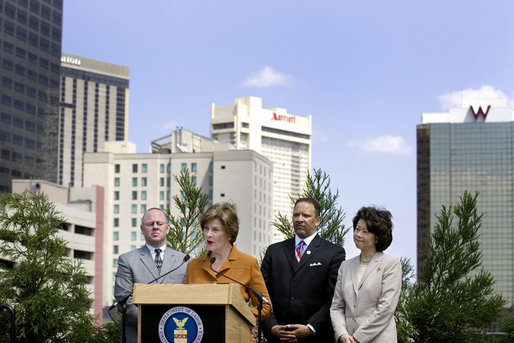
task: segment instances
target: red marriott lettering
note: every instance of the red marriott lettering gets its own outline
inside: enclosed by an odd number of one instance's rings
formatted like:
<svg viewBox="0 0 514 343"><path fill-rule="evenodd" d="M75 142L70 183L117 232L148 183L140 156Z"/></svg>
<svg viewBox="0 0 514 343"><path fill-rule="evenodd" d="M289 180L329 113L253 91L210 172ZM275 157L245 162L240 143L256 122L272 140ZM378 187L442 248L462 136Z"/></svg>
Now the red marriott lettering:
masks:
<svg viewBox="0 0 514 343"><path fill-rule="evenodd" d="M488 105L487 109L484 114L484 112L481 107L480 105L477 112L475 112L475 111L473 107L474 106L470 106L470 110L471 110L473 117L474 115L475 120L477 120L479 115L481 115L483 118L485 120L489 110L491 106L489 105Z"/></svg>
<svg viewBox="0 0 514 343"><path fill-rule="evenodd" d="M276 113L273 113L272 120L281 121L283 121L291 123L295 123L296 118L297 117L293 116L280 115Z"/></svg>

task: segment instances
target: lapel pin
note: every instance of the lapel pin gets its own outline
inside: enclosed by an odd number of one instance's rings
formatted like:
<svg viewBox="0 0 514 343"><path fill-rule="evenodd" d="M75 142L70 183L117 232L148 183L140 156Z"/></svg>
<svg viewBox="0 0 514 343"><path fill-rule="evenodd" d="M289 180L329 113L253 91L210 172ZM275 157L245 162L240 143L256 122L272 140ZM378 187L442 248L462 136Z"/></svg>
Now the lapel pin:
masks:
<svg viewBox="0 0 514 343"><path fill-rule="evenodd" d="M377 271L378 273L381 269L379 266L377 269Z"/></svg>
<svg viewBox="0 0 514 343"><path fill-rule="evenodd" d="M306 252L309 256L311 254L310 250L307 250L308 251Z"/></svg>

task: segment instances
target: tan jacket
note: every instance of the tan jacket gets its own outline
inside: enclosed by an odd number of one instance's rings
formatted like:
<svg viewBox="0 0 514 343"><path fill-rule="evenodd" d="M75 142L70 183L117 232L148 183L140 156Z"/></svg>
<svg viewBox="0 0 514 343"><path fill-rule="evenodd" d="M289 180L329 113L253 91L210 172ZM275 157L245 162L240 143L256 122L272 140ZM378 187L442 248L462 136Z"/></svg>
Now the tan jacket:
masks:
<svg viewBox="0 0 514 343"><path fill-rule="evenodd" d="M400 261L381 252L377 252L369 263L359 283L358 280L358 272L360 260L358 256L342 263L339 269L337 281L330 311L331 318L334 329L336 340L343 334L353 335L361 343L373 342L378 343L397 343L397 336L394 315L401 289L402 277L402 271Z"/></svg>
<svg viewBox="0 0 514 343"><path fill-rule="evenodd" d="M254 257L240 252L236 247L232 247L230 254L225 262L218 271L260 292L266 299L270 299L266 286L257 261ZM186 279L186 283L191 284L203 284L218 283L222 284L233 283L231 280L213 272L210 268L210 258L208 254L190 261L187 266ZM251 310L257 319L258 316L257 305L258 300L249 290L240 285L241 294L246 302L251 298L253 306ZM263 319L269 316L271 312L271 307L264 302L261 315Z"/></svg>

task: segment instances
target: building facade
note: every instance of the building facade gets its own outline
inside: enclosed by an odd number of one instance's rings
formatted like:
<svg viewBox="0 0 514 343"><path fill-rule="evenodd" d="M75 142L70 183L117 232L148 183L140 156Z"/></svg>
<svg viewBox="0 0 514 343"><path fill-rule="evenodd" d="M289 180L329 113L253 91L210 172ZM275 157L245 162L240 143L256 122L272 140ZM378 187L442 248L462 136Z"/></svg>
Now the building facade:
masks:
<svg viewBox="0 0 514 343"><path fill-rule="evenodd" d="M173 216L180 215L174 203L173 196L181 196L180 189L174 178L182 169L188 169L195 177L195 182L209 196L211 203L230 202L236 205L240 223L238 236L235 244L241 251L259 258L262 251L271 243L272 197L272 183L273 169L271 161L254 151L228 149L228 144L217 144L210 140L211 148L206 151L196 150L192 153L193 142L203 142L202 146L208 146L208 139L194 134L186 130L181 129L173 133L169 143L161 143L157 153L137 153L134 145L127 142L110 142L106 143L104 152L92 153L84 153L84 180L85 186L98 184L105 189L105 231L104 240L105 248L104 271L104 306L112 305L114 281L118 256L123 253L140 247L146 243L140 229L142 216L150 207L169 208ZM186 151L168 153L166 149ZM174 146L178 142L180 147Z"/></svg>
<svg viewBox="0 0 514 343"><path fill-rule="evenodd" d="M59 133L57 180L60 185L83 186L83 153L102 151L105 141L125 141L128 136L129 67L127 67L62 53L61 62Z"/></svg>
<svg viewBox="0 0 514 343"><path fill-rule="evenodd" d="M58 114L59 104L58 98L60 67L62 27L62 0L19 0L0 2L0 117L0 193L11 193L11 179L22 179L39 178L56 182Z"/></svg>
<svg viewBox="0 0 514 343"><path fill-rule="evenodd" d="M42 180L23 180L13 180L12 187L13 193L22 193L26 190L41 192L46 194L57 210L64 219L65 224L58 234L67 242L68 250L68 257L80 259L88 277L87 286L92 296L91 312L96 316L102 317L103 281L103 274L102 269L103 265L104 229L103 217L104 211L104 188L94 185L87 188L71 188L62 186Z"/></svg>
<svg viewBox="0 0 514 343"><path fill-rule="evenodd" d="M493 274L495 281L495 290L503 294L508 303L508 307L512 306L514 291L514 182L513 174L514 152L514 111L507 101L502 99L490 99L486 100L464 100L462 107L450 109L448 113L435 113L423 114L422 124L417 126L417 164L418 222L417 226L418 242L418 255L417 259L418 271L423 262L423 253L427 251L429 235L443 204L448 206L456 203L465 191L480 193L477 204L478 212L483 214L480 236L480 242L483 258L483 267Z"/></svg>
<svg viewBox="0 0 514 343"><path fill-rule="evenodd" d="M292 218L292 205L290 197L296 198L304 189L311 166L311 141L312 129L311 116L304 117L288 114L286 109L278 108L262 109L262 99L256 97L236 98L235 105L219 106L211 105L211 137L216 140L233 144L236 149L251 149L270 159L273 163L273 201L274 217L279 213ZM272 241L276 242L284 239L278 230L274 230Z"/></svg>

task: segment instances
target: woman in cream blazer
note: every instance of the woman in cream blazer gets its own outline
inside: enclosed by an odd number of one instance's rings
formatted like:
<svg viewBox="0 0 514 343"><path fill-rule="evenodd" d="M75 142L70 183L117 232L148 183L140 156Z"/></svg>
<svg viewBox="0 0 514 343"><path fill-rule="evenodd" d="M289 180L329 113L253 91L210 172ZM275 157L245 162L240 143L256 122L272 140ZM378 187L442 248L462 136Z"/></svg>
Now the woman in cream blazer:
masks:
<svg viewBox="0 0 514 343"><path fill-rule="evenodd" d="M402 277L401 261L382 253L392 242L391 212L370 207L362 207L353 220L353 236L355 244L361 251L360 255L342 263L339 269L337 281L330 311L331 318L337 342L346 343L366 343L370 342L383 343L393 343L397 342L396 326L394 316L401 289Z"/></svg>

